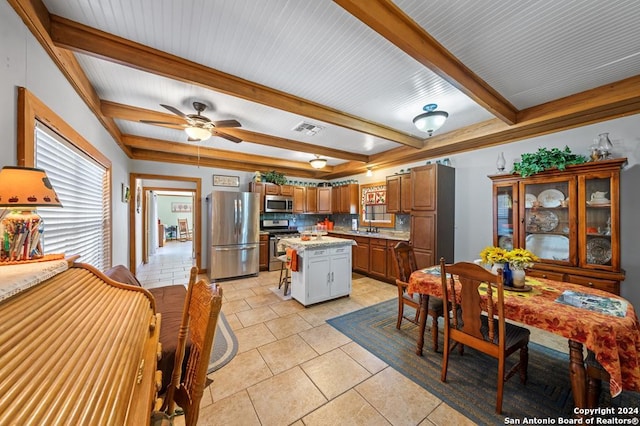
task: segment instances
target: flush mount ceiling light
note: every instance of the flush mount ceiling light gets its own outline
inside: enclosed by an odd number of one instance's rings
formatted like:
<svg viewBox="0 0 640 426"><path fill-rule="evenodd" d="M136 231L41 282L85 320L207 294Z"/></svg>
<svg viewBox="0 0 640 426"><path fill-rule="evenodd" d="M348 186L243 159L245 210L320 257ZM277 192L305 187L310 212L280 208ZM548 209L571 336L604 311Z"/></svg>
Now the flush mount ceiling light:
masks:
<svg viewBox="0 0 640 426"><path fill-rule="evenodd" d="M210 130L202 127L196 126L190 126L185 128L185 131L190 139L193 139L203 141L208 139L212 136Z"/></svg>
<svg viewBox="0 0 640 426"><path fill-rule="evenodd" d="M366 176L368 177L372 177L373 175L372 169L371 167L367 167L367 169Z"/></svg>
<svg viewBox="0 0 640 426"><path fill-rule="evenodd" d="M413 118L413 122L418 129L426 133L430 136L443 125L448 116L448 113L444 111L436 111L437 104L429 104L422 107L425 112Z"/></svg>
<svg viewBox="0 0 640 426"><path fill-rule="evenodd" d="M326 166L327 160L325 159L320 158L317 154L316 156L317 157L309 161L310 164L312 168L319 169L323 168Z"/></svg>

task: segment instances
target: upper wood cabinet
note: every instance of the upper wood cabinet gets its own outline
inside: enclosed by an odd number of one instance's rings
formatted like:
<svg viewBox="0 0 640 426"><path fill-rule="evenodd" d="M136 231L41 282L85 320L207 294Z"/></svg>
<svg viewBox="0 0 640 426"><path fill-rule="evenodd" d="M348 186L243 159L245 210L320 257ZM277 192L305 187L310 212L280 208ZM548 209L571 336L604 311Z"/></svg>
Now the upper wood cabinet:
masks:
<svg viewBox="0 0 640 426"><path fill-rule="evenodd" d="M259 211L260 213L264 213L265 196L265 183L259 182L250 182L249 185L249 191L252 192L256 192L260 193L260 203Z"/></svg>
<svg viewBox="0 0 640 426"><path fill-rule="evenodd" d="M392 213L409 213L411 209L411 173L406 173L404 174L400 174L386 177L387 203L387 212Z"/></svg>
<svg viewBox="0 0 640 426"><path fill-rule="evenodd" d="M329 214L333 213L332 206L332 187L317 187L317 213L325 214Z"/></svg>
<svg viewBox="0 0 640 426"><path fill-rule="evenodd" d="M568 167L564 171L554 170L543 172L527 178L522 178L518 175L498 175L490 176L493 182L493 244L508 249L516 247L527 248L541 259L532 269L532 275L552 278L598 288L618 294L620 281L624 281L624 273L621 269L620 248L620 172L626 158L592 162Z"/></svg>
<svg viewBox="0 0 640 426"><path fill-rule="evenodd" d="M447 262L454 262L455 187L455 168L438 164L425 165L411 169L411 190L412 198L410 241L416 256L417 263L420 268L436 265L439 261L440 257L444 257Z"/></svg>
<svg viewBox="0 0 640 426"><path fill-rule="evenodd" d="M281 186L273 183L269 183L265 182L264 184L263 182L264 188L264 193L267 195L280 195L281 192L280 187Z"/></svg>
<svg viewBox="0 0 640 426"><path fill-rule="evenodd" d="M306 187L305 208L305 213L316 213L318 210L318 187Z"/></svg>
<svg viewBox="0 0 640 426"><path fill-rule="evenodd" d="M347 185L336 186L332 188L332 209L334 214L335 213L358 214L359 194L359 184L345 184Z"/></svg>
<svg viewBox="0 0 640 426"><path fill-rule="evenodd" d="M293 213L306 213L306 188L304 187L295 186L293 189Z"/></svg>

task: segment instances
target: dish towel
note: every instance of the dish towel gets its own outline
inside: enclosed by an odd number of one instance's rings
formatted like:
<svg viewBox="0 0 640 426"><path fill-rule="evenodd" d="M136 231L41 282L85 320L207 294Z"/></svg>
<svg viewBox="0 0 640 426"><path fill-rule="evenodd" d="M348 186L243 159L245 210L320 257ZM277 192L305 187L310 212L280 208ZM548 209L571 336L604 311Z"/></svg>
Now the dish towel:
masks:
<svg viewBox="0 0 640 426"><path fill-rule="evenodd" d="M292 271L295 272L299 271L298 270L298 265L297 261L298 259L296 250L291 248L287 248L286 250L287 262L286 267Z"/></svg>

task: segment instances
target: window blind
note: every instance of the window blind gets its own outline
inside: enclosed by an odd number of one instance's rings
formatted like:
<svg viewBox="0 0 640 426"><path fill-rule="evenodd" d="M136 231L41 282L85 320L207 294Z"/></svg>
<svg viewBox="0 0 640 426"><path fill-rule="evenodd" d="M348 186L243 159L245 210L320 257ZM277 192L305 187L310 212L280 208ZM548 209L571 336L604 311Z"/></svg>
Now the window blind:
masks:
<svg viewBox="0 0 640 426"><path fill-rule="evenodd" d="M45 253L63 253L67 255L80 255L81 262L90 264L100 270L105 270L111 266L110 251L110 198L108 170L69 142L39 122L36 127L35 166L45 170L62 204L63 208L38 208L38 213L44 220L43 247Z"/></svg>

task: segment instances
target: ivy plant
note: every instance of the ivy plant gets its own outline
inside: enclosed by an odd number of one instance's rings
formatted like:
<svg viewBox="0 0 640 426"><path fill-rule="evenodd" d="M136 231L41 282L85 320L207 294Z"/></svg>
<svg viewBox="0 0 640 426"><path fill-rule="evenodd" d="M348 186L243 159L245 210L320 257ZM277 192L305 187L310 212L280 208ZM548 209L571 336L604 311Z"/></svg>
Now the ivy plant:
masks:
<svg viewBox="0 0 640 426"><path fill-rule="evenodd" d="M523 177L527 177L544 171L549 169L556 168L559 170L565 170L566 166L571 165L581 164L588 161L587 157L579 154L573 154L568 146L565 146L564 151L557 148L548 149L546 148L539 148L537 152L533 153L526 153L521 155L521 161L514 163L512 173L518 173Z"/></svg>
<svg viewBox="0 0 640 426"><path fill-rule="evenodd" d="M281 185L287 184L287 180L284 174L278 172L274 170L266 172L262 172L262 177L264 181Z"/></svg>

